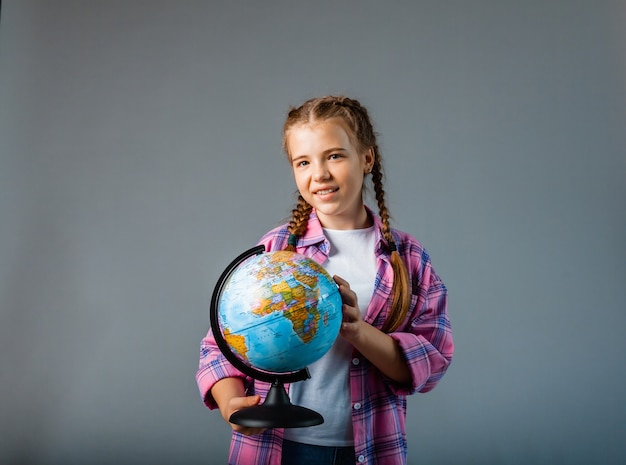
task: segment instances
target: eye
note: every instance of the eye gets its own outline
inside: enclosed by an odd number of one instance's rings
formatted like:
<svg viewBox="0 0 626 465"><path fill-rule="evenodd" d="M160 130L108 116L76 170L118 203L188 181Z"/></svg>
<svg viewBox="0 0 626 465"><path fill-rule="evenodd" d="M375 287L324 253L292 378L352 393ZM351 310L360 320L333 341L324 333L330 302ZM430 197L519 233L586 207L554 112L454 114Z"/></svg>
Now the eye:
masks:
<svg viewBox="0 0 626 465"><path fill-rule="evenodd" d="M337 159L341 158L341 154L337 153L334 153L329 156L329 159Z"/></svg>
<svg viewBox="0 0 626 465"><path fill-rule="evenodd" d="M305 166L309 164L309 162L305 160L300 160L302 161L297 161L295 164L296 167L301 167Z"/></svg>

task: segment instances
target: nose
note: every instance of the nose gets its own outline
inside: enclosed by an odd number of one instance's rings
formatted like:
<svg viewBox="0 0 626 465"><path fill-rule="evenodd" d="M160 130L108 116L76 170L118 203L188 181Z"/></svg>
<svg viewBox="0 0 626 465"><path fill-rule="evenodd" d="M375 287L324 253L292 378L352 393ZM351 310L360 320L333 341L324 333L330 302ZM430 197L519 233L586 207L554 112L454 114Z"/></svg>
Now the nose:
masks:
<svg viewBox="0 0 626 465"><path fill-rule="evenodd" d="M313 179L316 181L321 181L329 179L330 175L330 174L327 167L325 163L317 163L315 166L313 175Z"/></svg>

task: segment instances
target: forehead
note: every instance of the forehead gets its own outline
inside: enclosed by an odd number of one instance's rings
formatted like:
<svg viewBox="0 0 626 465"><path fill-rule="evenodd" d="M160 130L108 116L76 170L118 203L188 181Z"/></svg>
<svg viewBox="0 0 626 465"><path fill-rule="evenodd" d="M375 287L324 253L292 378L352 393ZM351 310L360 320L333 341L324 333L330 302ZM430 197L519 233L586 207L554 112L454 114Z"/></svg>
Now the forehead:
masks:
<svg viewBox="0 0 626 465"><path fill-rule="evenodd" d="M285 136L286 148L290 155L294 150L299 152L304 151L313 151L323 149L327 145L333 145L333 148L340 148L350 149L356 147L352 139L350 130L342 120L337 118L324 121L300 124L292 127L286 132Z"/></svg>

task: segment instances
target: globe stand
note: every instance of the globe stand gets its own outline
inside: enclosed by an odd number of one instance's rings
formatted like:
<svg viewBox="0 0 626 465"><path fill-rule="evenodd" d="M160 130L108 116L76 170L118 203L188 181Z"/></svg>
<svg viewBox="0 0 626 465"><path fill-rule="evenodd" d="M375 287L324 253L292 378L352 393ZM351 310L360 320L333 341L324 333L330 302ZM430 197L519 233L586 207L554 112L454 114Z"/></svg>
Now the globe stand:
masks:
<svg viewBox="0 0 626 465"><path fill-rule="evenodd" d="M232 414L229 420L232 423L247 427L264 428L292 428L312 426L322 424L324 420L320 414L310 409L292 404L289 398L282 382L276 380L272 384L265 401L262 405L255 406L240 410Z"/></svg>
<svg viewBox="0 0 626 465"><path fill-rule="evenodd" d="M318 425L324 422L323 417L318 413L310 409L292 404L285 389L284 384L306 380L310 378L310 374L306 368L294 372L282 373L271 373L259 370L247 365L234 354L227 343L221 330L218 319L218 308L221 295L228 279L238 266L243 263L246 259L264 252L265 247L261 245L252 248L239 255L225 270L220 277L213 292L210 309L210 321L214 337L219 349L228 361L241 372L255 379L271 383L271 387L263 404L239 410L230 416L229 421L242 426L260 428L294 428Z"/></svg>

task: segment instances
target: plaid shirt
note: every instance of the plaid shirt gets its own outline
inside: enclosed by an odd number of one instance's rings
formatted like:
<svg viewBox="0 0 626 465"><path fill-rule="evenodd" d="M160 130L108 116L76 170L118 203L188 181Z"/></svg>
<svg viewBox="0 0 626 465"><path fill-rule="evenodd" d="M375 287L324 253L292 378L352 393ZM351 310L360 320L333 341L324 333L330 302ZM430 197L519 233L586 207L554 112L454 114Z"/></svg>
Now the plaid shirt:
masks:
<svg viewBox="0 0 626 465"><path fill-rule="evenodd" d="M451 361L454 347L447 311L447 289L433 269L428 255L419 242L407 234L392 230L397 248L407 267L412 288L411 309L401 327L388 335L396 340L408 364L412 377L411 385L400 385L384 375L355 350L350 368L350 386L355 454L355 463L377 465L405 464L407 456L406 425L406 396L418 392L426 392L434 388L446 371ZM269 384L250 379L230 365L219 351L210 330L201 343L200 363L196 378L200 393L207 407L214 410L217 406L209 391L217 381L225 377L242 377L249 394L260 394L263 400L269 389ZM228 463L234 465L280 465L283 429L270 429L261 434L249 437L233 432ZM390 298L393 276L387 244L381 233L381 221L368 210L375 222L377 238L376 245L377 270L374 294L363 320L380 329L389 313ZM323 264L328 257L330 245L325 236L314 210L309 219L307 231L298 241L297 251ZM284 249L289 234L285 225L268 232L260 241L268 251Z"/></svg>

